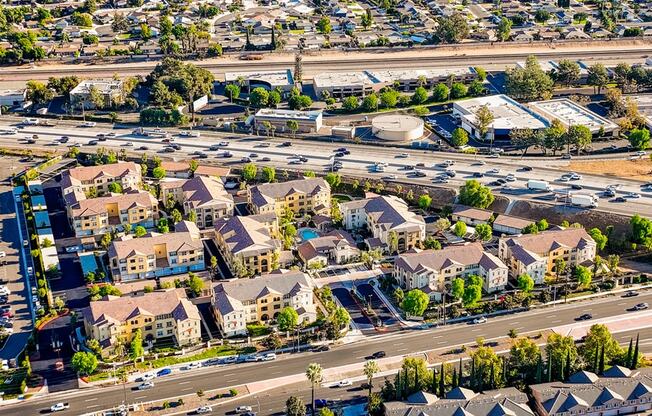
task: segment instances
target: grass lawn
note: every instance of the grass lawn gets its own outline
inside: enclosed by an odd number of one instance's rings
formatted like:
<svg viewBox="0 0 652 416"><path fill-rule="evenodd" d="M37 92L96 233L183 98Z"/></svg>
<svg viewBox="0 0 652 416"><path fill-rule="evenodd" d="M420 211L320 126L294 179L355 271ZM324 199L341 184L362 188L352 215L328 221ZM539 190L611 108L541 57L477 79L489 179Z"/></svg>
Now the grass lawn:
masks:
<svg viewBox="0 0 652 416"><path fill-rule="evenodd" d="M332 195L332 199L336 200L338 202L347 202L352 200L352 198L350 196L341 194L334 194L336 195Z"/></svg>
<svg viewBox="0 0 652 416"><path fill-rule="evenodd" d="M241 349L226 345L227 346L219 346L208 349L198 354L183 356L176 356L164 357L154 360L136 363L137 368L141 369L158 368L187 362L203 360L224 356L250 353L255 351L255 348L251 347L247 347Z"/></svg>
<svg viewBox="0 0 652 416"><path fill-rule="evenodd" d="M268 326L261 324L250 324L246 326L250 336L254 337L258 337L268 335L271 331L271 330Z"/></svg>
<svg viewBox="0 0 652 416"><path fill-rule="evenodd" d="M123 34L121 34L117 35L117 39L124 40L130 39L131 38L131 34L127 33Z"/></svg>

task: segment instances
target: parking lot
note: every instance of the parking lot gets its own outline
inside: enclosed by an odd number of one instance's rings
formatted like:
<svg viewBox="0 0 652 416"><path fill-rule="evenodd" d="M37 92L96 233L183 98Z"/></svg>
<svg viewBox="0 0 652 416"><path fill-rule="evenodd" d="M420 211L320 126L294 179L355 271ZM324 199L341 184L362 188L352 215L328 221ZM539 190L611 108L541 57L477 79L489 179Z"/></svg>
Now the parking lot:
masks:
<svg viewBox="0 0 652 416"><path fill-rule="evenodd" d="M375 314L382 324L382 325L379 329L386 331L391 331L400 330L400 326L398 321L387 306L376 293L371 285L367 283L356 286L359 294L368 302Z"/></svg>
<svg viewBox="0 0 652 416"><path fill-rule="evenodd" d="M331 277L336 276L340 276L356 272L364 271L368 270L364 265L358 264L360 265L354 265L336 266L317 272L317 277L320 278Z"/></svg>

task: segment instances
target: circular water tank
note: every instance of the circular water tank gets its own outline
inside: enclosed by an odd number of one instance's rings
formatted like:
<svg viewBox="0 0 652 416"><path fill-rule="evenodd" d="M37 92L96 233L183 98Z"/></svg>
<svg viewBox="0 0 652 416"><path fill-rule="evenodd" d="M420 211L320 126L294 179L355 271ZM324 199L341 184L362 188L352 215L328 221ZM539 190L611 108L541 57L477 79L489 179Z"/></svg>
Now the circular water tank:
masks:
<svg viewBox="0 0 652 416"><path fill-rule="evenodd" d="M422 137L424 133L424 123L422 119L412 116L397 114L391 114L389 115L383 115L376 117L372 120L372 132L377 138L388 141L409 141L416 140Z"/></svg>

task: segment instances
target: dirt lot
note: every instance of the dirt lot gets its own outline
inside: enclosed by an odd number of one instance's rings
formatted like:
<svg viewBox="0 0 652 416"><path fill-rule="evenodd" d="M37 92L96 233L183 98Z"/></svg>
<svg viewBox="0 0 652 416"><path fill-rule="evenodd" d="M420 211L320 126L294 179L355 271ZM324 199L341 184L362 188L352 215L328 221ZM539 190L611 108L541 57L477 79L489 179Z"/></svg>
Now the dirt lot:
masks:
<svg viewBox="0 0 652 416"><path fill-rule="evenodd" d="M646 181L652 179L652 160L647 158L636 160L613 160L591 161L576 161L570 163L570 170L582 173L591 174L599 174L608 176L635 180Z"/></svg>

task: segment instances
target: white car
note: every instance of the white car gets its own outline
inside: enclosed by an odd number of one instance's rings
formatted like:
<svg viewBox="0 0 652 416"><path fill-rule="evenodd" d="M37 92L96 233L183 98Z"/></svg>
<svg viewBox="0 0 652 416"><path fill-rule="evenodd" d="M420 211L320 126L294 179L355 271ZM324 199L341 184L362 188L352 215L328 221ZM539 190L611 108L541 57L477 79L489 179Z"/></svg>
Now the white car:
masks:
<svg viewBox="0 0 652 416"><path fill-rule="evenodd" d="M154 383L150 381L146 382L145 382L139 385L138 385L137 389L140 390L145 390L150 389L154 387Z"/></svg>
<svg viewBox="0 0 652 416"><path fill-rule="evenodd" d="M483 316L481 317L475 318L473 321L474 324L482 324L487 322L487 318Z"/></svg>
<svg viewBox="0 0 652 416"><path fill-rule="evenodd" d="M228 146L229 144L230 143L226 141L222 141L218 143L218 145L224 147L224 146Z"/></svg>
<svg viewBox="0 0 652 416"><path fill-rule="evenodd" d="M197 414L201 414L212 413L212 407L210 406L202 406L198 408L197 408L195 412Z"/></svg>
<svg viewBox="0 0 652 416"><path fill-rule="evenodd" d="M182 368L185 370L190 370L200 368L202 367L201 363L197 362L190 362L192 363L188 363L185 367Z"/></svg>
<svg viewBox="0 0 652 416"><path fill-rule="evenodd" d="M11 293L8 287L6 286L0 286L0 295L7 295L11 294Z"/></svg>
<svg viewBox="0 0 652 416"><path fill-rule="evenodd" d="M140 378L141 381L146 382L147 382L156 378L156 374L154 373L144 373Z"/></svg>
<svg viewBox="0 0 652 416"><path fill-rule="evenodd" d="M637 193L633 192L629 192L631 193L627 193L625 196L628 198L636 199L641 198L641 195Z"/></svg>
<svg viewBox="0 0 652 416"><path fill-rule="evenodd" d="M634 309L637 310L643 310L648 309L649 306L648 303L640 303L636 305L635 305Z"/></svg>
<svg viewBox="0 0 652 416"><path fill-rule="evenodd" d="M65 410L69 408L69 404L67 403L60 402L50 407L50 412L52 413L61 411Z"/></svg>
<svg viewBox="0 0 652 416"><path fill-rule="evenodd" d="M399 153L401 154L397 155L397 157L402 158L407 158L410 156L406 153Z"/></svg>
<svg viewBox="0 0 652 416"><path fill-rule="evenodd" d="M348 387L353 385L352 381L348 379L344 379L346 380L342 380L337 383L337 387Z"/></svg>
<svg viewBox="0 0 652 416"><path fill-rule="evenodd" d="M489 170L488 169L487 174L498 174L500 172L499 169L495 168L493 168Z"/></svg>
<svg viewBox="0 0 652 416"><path fill-rule="evenodd" d="M127 147L132 147L134 146L133 142L126 142L125 145Z"/></svg>
<svg viewBox="0 0 652 416"><path fill-rule="evenodd" d="M514 176L510 174L505 177L505 180L509 182L513 182L517 180L516 179L515 176Z"/></svg>
<svg viewBox="0 0 652 416"><path fill-rule="evenodd" d="M559 178L559 181L562 182L568 182L570 181L570 177L566 176L563 176Z"/></svg>
<svg viewBox="0 0 652 416"><path fill-rule="evenodd" d="M267 353L262 356L262 361L272 361L276 359L276 354L274 353Z"/></svg>
<svg viewBox="0 0 652 416"><path fill-rule="evenodd" d="M646 155L647 153L645 151L641 150L642 151L638 151L635 153L637 156L641 156L641 157Z"/></svg>
<svg viewBox="0 0 652 416"><path fill-rule="evenodd" d="M397 175L393 174L389 175L386 175L382 177L382 179L387 180L395 180L399 177Z"/></svg>
<svg viewBox="0 0 652 416"><path fill-rule="evenodd" d="M235 412L238 413L240 413L251 412L252 410L251 406L247 406L243 405L235 408Z"/></svg>
<svg viewBox="0 0 652 416"><path fill-rule="evenodd" d="M96 123L91 121L88 121L83 123L79 126L84 127L95 127L96 125Z"/></svg>
<svg viewBox="0 0 652 416"><path fill-rule="evenodd" d="M3 359L1 362L0 367L3 370L8 370L9 368L8 360L7 359Z"/></svg>
<svg viewBox="0 0 652 416"><path fill-rule="evenodd" d="M0 251L0 258L2 258L6 257L6 252L2 251Z"/></svg>

